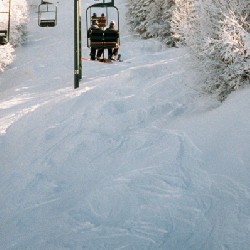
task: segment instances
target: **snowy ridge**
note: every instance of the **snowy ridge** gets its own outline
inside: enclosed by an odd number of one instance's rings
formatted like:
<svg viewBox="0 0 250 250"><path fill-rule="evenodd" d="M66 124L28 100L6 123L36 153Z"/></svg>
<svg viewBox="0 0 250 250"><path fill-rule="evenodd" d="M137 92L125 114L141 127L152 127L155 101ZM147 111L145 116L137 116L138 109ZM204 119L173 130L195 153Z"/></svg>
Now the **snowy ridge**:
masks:
<svg viewBox="0 0 250 250"><path fill-rule="evenodd" d="M36 13L31 14L27 45L19 49L16 61L1 77L2 88L0 106L0 162L0 249L36 249L40 250L83 249L153 249L239 249L247 250L250 243L249 216L250 197L248 179L249 173L248 142L249 119L244 119L249 103L239 102L240 97L249 100L249 90L220 106L210 97L202 96L197 85L203 78L203 74L186 49L172 49L164 50L157 41L140 41L127 32L124 19L125 5L123 1L116 1L121 12L123 32L121 52L125 63L105 64L88 61L83 62L84 75L79 90L73 90L72 41L66 34L71 33L72 15L72 2L60 2L58 26L54 29L39 29L36 25ZM225 154L234 165L228 165L211 150L223 149L226 135L220 132L225 130L230 133L233 144L239 140L241 146L239 152L219 150L218 154ZM236 131L223 122L232 112L238 114L237 122L244 122L244 132ZM215 162L222 165L215 165L224 174L212 172ZM89 49L84 47L83 56L88 57ZM231 174L225 171L227 167L233 170ZM221 125L215 127L215 120Z"/></svg>

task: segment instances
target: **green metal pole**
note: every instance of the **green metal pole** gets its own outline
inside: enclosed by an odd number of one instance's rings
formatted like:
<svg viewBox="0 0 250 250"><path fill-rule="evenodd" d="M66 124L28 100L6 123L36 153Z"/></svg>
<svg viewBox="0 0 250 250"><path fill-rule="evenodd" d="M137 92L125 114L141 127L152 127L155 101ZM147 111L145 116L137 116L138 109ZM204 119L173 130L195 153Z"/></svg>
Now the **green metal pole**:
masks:
<svg viewBox="0 0 250 250"><path fill-rule="evenodd" d="M79 0L74 0L74 87L75 89L79 87L79 18L78 14Z"/></svg>
<svg viewBox="0 0 250 250"><path fill-rule="evenodd" d="M81 0L79 0L79 9L78 7L79 14L78 12L79 20L79 78L82 79L82 59L81 61L82 55L82 41L81 26Z"/></svg>
<svg viewBox="0 0 250 250"><path fill-rule="evenodd" d="M8 20L8 43L10 39L10 22L11 14L10 16L11 10L11 0L9 0L9 7Z"/></svg>

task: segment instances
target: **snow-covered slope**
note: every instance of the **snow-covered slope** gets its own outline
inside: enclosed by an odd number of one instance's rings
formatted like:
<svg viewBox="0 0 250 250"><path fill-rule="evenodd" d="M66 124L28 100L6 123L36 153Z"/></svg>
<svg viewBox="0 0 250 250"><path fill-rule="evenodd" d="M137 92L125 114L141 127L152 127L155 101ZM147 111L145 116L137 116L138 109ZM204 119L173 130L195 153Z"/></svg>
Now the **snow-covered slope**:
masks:
<svg viewBox="0 0 250 250"><path fill-rule="evenodd" d="M108 249L248 249L250 244L250 215L249 172L250 160L248 155L250 138L248 110L250 93L249 89L236 93L220 106L213 98L202 95L199 85L203 78L203 73L186 49L165 49L155 40L139 40L127 31L125 16L126 7L124 1L117 0L116 5L120 8L122 26L121 31L123 63L105 64L88 61L83 61L83 77L78 90L73 90L73 5L71 1L59 2L58 27L43 29L37 26L35 8L31 8L28 40L26 45L18 50L15 62L1 75L0 128L0 249ZM83 56L88 58L89 48L83 47ZM81 7L86 8L88 1Z"/></svg>

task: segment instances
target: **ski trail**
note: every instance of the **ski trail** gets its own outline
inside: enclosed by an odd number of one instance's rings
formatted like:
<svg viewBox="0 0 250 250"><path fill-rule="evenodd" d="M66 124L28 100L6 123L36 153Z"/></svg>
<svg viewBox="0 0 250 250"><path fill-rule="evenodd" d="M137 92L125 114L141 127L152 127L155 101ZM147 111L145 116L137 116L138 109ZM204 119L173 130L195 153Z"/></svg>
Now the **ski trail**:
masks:
<svg viewBox="0 0 250 250"><path fill-rule="evenodd" d="M169 122L179 116L187 114L192 107L188 100L183 98L185 91L180 91L178 96L171 83L168 87L170 93L162 92L168 82L161 75L167 69L160 63L153 65L117 65L117 69L122 69L119 73L104 77L100 76L83 83L77 92L68 87L54 91L31 95L25 94L26 99L7 99L3 101L3 112L15 110L20 106L20 112L24 112L23 116L10 127L2 142L5 149L1 155L5 170L1 178L1 184L16 183L18 192L2 198L5 204L1 211L1 220L7 225L6 232L15 230L16 246L26 246L31 242L35 242L37 249L51 248L56 249L77 249L84 245L88 249L114 249L122 247L124 249L182 249L193 248L212 249L219 246L234 245L229 238L235 233L242 241L246 241L248 236L247 225L243 221L248 215L249 193L235 192L232 196L231 183L222 178L223 188L213 181L201 167L199 152L187 136L178 132L159 128L163 121ZM218 210L228 213L233 220L221 221ZM5 243L10 246L11 236L0 231ZM145 77L143 86L139 80L148 69L149 66L151 70L149 78ZM23 167L12 175L8 175L10 169L21 165ZM38 108L25 111L27 107L35 105L38 99ZM18 146L18 140L25 138L25 145ZM224 208L225 201L233 211ZM45 215L49 219L44 226L43 222ZM236 190L240 190L239 184L234 184ZM218 199L218 190L223 190ZM50 117L49 122L43 117ZM173 79L175 74L168 76ZM17 145L14 150L11 145ZM105 66L108 70L110 65ZM174 92L175 96L170 98Z"/></svg>
<svg viewBox="0 0 250 250"><path fill-rule="evenodd" d="M206 104L199 107L199 94L194 89L202 77L185 49L174 49L164 50L155 40L141 41L125 33L122 48L125 61L131 63L103 64L89 61L83 63L84 73L79 89L73 90L71 69L68 65L73 56L66 50L64 55L53 58L45 53L43 49L46 40L48 47L58 54L58 40L51 39L51 33L33 28L29 38L29 45L20 53L20 57L5 78L12 76L11 71L15 70L20 72L19 76L13 76L13 82L21 81L16 86L4 92L0 110L1 114L0 156L1 162L0 189L0 200L3 205L0 209L0 222L5 227L0 227L0 249L7 249L85 249L179 249L237 249L249 241L249 215L250 195L246 188L224 176L209 176L201 161L201 152L187 135L180 131L166 129L166 125L172 121L206 109ZM71 46L62 30L59 26L53 35ZM26 66L22 66L22 62L32 50L34 57ZM72 4L64 2L64 10L72 10ZM61 65L52 72L49 68L60 61ZM84 57L88 55L89 49L83 48ZM40 69L45 71L39 76ZM123 7L123 1L117 1ZM34 58L40 58L38 63ZM64 24L71 20L64 20Z"/></svg>

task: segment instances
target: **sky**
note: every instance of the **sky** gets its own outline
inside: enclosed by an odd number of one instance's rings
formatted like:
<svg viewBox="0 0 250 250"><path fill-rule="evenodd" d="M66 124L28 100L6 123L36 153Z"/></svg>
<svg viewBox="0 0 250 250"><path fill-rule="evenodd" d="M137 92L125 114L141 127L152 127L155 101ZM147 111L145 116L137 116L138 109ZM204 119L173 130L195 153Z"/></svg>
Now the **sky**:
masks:
<svg viewBox="0 0 250 250"><path fill-rule="evenodd" d="M16 59L0 76L0 249L22 250L31 249L43 250L86 249L127 249L131 250L158 249L182 250L187 249L231 249L248 250L250 243L250 158L249 154L250 128L249 108L250 104L250 87L232 93L222 104L214 97L204 92L202 88L206 74L187 48L166 48L154 39L142 40L130 31L126 23L126 5L124 1L115 0L120 13L121 54L124 62L104 63L83 60L83 76L78 89L73 89L73 5L71 1L60 1L58 5L58 25L54 28L40 28L37 24L37 8L34 3L30 8L26 43L16 49ZM82 57L89 58L89 50L86 46L85 10L92 1L82 2L83 30Z"/></svg>

